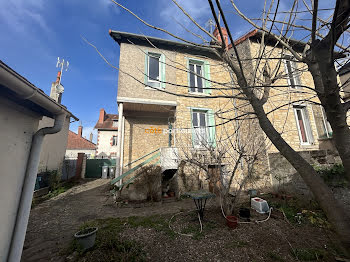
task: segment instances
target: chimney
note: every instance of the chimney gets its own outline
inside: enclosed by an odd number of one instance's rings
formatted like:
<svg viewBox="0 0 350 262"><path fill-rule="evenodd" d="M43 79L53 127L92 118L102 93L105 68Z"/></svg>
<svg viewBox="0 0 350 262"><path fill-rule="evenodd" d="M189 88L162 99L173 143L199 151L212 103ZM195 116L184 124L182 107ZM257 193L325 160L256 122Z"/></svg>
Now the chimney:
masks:
<svg viewBox="0 0 350 262"><path fill-rule="evenodd" d="M81 138L82 136L83 126L82 128L81 124L78 128L78 134Z"/></svg>
<svg viewBox="0 0 350 262"><path fill-rule="evenodd" d="M221 30L225 41L226 48L228 48L228 34L226 28L222 27L221 26ZM222 43L222 40L217 26L216 26L213 32L213 35L217 38L220 43Z"/></svg>
<svg viewBox="0 0 350 262"><path fill-rule="evenodd" d="M50 95L50 97L56 101L56 102L61 103L62 95L62 94L64 90L63 85L61 85L60 81L61 77L61 73L62 72L58 71L56 81L52 83Z"/></svg>
<svg viewBox="0 0 350 262"><path fill-rule="evenodd" d="M103 123L105 119L105 115L106 113L104 109L102 109L104 108L100 109L100 111L98 123L102 123L101 124Z"/></svg>
<svg viewBox="0 0 350 262"><path fill-rule="evenodd" d="M89 141L92 142L93 138L93 134L91 132L90 135Z"/></svg>

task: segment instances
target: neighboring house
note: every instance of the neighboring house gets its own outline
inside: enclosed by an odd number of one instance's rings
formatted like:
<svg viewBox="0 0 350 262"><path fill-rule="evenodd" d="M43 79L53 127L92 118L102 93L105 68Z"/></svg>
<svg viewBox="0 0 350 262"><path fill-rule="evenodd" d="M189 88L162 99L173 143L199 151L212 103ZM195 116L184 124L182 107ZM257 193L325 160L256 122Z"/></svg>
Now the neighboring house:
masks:
<svg viewBox="0 0 350 262"><path fill-rule="evenodd" d="M96 158L115 158L116 156L118 136L118 115L114 114L107 114L104 109L100 109L99 119L94 128L97 129L97 141Z"/></svg>
<svg viewBox="0 0 350 262"><path fill-rule="evenodd" d="M0 175L0 222L2 226L0 228L0 261L20 261L32 200L34 187L38 171L40 153L44 146L42 140L49 136L55 136L54 133L60 132L70 118L74 116L62 105L51 98L27 80L1 61L0 62L0 116L1 124L0 135L1 153L0 164L1 168ZM51 128L39 129L43 117L46 117L52 121ZM51 150L56 150L53 144Z"/></svg>
<svg viewBox="0 0 350 262"><path fill-rule="evenodd" d="M97 145L92 142L92 132L90 135L90 140L85 139L87 138L82 137L83 127L79 125L78 130L78 134L75 133L69 130L67 146L65 156L66 159L77 159L78 155L78 153L84 153L87 157L88 158L94 158L96 150L96 146Z"/></svg>
<svg viewBox="0 0 350 262"><path fill-rule="evenodd" d="M225 96L217 83L221 83L221 87L232 81L230 73L218 58L212 48L199 46L153 37L118 31L109 31L110 35L120 46L119 68L123 72L119 74L117 99L119 116L118 144L116 152L117 160L117 176L127 172L138 163L138 159L144 159L151 152L160 148L179 148L183 153L177 152L177 162L180 163L187 151L204 157L206 148L219 148L218 141L233 139L238 135L242 141L257 138L265 142L264 153L260 162L261 169L256 172L266 176L270 171L272 177L264 180L274 183L271 165L281 158L276 155L277 151L265 137L257 122L251 121L256 133L247 132L249 124L243 122L240 133L235 134L235 129L232 124L224 126L226 121L236 114L240 114L239 110L232 110L235 106L243 105L244 101ZM297 102L309 98L303 91L303 85L313 87L312 75L308 72L302 73L298 69L301 65L286 53L280 70L286 77L277 81L276 85L286 86L283 92L291 94L282 96L279 89L272 89L269 101L264 107L267 112L275 107L282 107L269 115L270 119L286 141L298 152L317 152L321 149L335 150L331 142L332 132L325 116L323 108L310 102ZM262 35L259 31L255 30L236 40L237 47L242 56L252 63L249 58L254 57L258 52ZM206 183L203 173L192 165L187 168L180 167L185 176L192 172L200 181L191 184L197 185ZM281 56L282 48L274 48L275 42L265 38L268 44L266 48L275 52L277 58ZM226 163L219 163L209 157L207 161L208 168L226 165ZM188 190L183 179L177 178L179 191ZM305 45L295 40L294 47L298 50L303 51ZM224 37L227 45L227 32L223 27ZM217 28L213 33L220 40ZM223 159L229 163L229 153ZM253 65L246 63L249 72ZM172 129L185 132L168 132ZM161 155L161 166L165 160ZM288 172L294 170L289 167ZM316 97L310 100L317 101ZM229 52L233 52L231 46ZM270 63L276 63L274 59Z"/></svg>

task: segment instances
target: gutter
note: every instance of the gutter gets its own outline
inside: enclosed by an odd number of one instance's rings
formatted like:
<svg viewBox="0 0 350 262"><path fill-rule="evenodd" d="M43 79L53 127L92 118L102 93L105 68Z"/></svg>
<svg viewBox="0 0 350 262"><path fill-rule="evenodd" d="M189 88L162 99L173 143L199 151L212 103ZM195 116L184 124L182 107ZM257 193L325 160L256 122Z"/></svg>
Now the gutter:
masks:
<svg viewBox="0 0 350 262"><path fill-rule="evenodd" d="M39 130L34 134L31 147L26 169L23 186L20 198L19 206L17 211L16 220L12 236L8 259L9 262L17 262L21 260L21 257L26 233L32 201L33 195L33 190L35 185L37 174L40 158L40 154L43 142L45 135L49 134L53 134L59 132L62 128L64 124L66 116L65 112L55 116L54 126L50 127L46 127Z"/></svg>
<svg viewBox="0 0 350 262"><path fill-rule="evenodd" d="M78 121L79 119L70 112L68 111L66 107L61 104L57 103L56 101L51 98L41 90L36 87L26 79L10 68L0 60L0 84L1 84L12 91L17 94L18 97L25 100L29 100L34 103L45 109L54 115L54 116L64 112L71 117Z"/></svg>
<svg viewBox="0 0 350 262"><path fill-rule="evenodd" d="M54 125L51 127L46 127L39 130L33 135L31 147L29 154L23 181L21 192L16 214L14 217L15 223L13 229L7 257L7 261L14 262L20 262L24 243L29 217L37 173L39 164L42 145L45 135L59 132L63 126L67 116L79 120L62 105L58 103L23 77L9 67L0 60L0 84L14 93L17 98L24 100L29 100L47 111L49 117L55 119Z"/></svg>

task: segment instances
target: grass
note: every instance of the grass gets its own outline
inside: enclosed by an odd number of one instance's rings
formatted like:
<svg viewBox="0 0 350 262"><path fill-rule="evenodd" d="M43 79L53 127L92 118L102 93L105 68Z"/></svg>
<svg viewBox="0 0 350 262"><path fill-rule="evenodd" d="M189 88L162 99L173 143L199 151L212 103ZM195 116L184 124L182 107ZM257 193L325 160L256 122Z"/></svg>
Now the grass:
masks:
<svg viewBox="0 0 350 262"><path fill-rule="evenodd" d="M76 261L133 261L137 262L146 260L145 252L143 251L142 244L136 241L125 240L121 239L120 234L123 230L123 227L128 224L127 219L113 218L106 219L99 219L85 223L81 226L79 230L83 230L90 227L98 227L95 245L91 249L84 251L82 250L75 239L71 241L67 249L62 254L66 256L76 252ZM136 225L137 223L132 224Z"/></svg>
<svg viewBox="0 0 350 262"><path fill-rule="evenodd" d="M316 201L312 201L306 202L299 199L293 198L294 199L285 200L273 198L274 199L268 199L269 205L275 209L279 210L284 213L289 222L293 224L303 224L308 223L314 226L328 229L332 228L326 217L324 213L318 205Z"/></svg>
<svg viewBox="0 0 350 262"><path fill-rule="evenodd" d="M271 251L270 250L267 254L269 258L273 261L278 261L282 262L285 261L281 256Z"/></svg>
<svg viewBox="0 0 350 262"><path fill-rule="evenodd" d="M47 200L65 192L69 189L77 185L79 183L75 181L66 181L68 182L64 182L60 183L56 189L49 191L49 193L45 195L39 197L33 198L32 204L32 208L41 203Z"/></svg>
<svg viewBox="0 0 350 262"><path fill-rule="evenodd" d="M302 261L314 261L321 260L321 261L327 257L328 255L326 251L321 249L311 248L294 248L291 253L294 257Z"/></svg>

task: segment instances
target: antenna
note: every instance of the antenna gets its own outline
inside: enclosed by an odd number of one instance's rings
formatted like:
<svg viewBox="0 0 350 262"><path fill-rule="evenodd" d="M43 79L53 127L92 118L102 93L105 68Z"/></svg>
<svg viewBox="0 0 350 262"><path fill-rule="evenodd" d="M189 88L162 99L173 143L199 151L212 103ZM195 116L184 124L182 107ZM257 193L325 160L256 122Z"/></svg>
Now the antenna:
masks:
<svg viewBox="0 0 350 262"><path fill-rule="evenodd" d="M209 28L209 32L212 33L213 33L213 28L215 25L214 21L210 18L206 23L206 27Z"/></svg>
<svg viewBox="0 0 350 262"><path fill-rule="evenodd" d="M61 72L59 79L58 86L60 85L62 76L62 72L63 72L65 67L66 71L65 69L66 72L68 70L69 62L64 60L65 59L60 60L59 56L57 59L57 62L56 67L59 68L60 68L60 72Z"/></svg>

